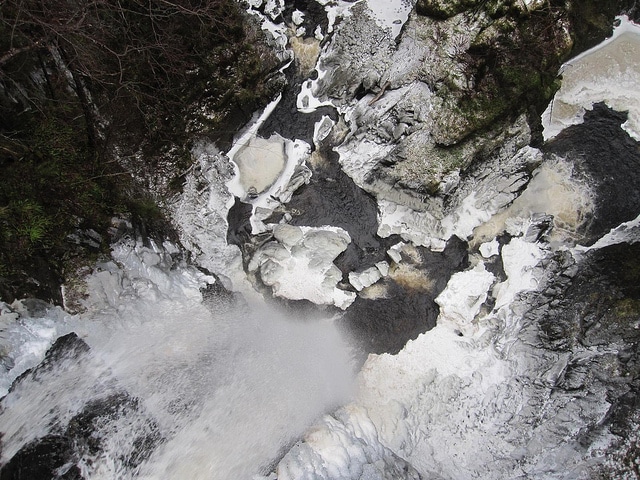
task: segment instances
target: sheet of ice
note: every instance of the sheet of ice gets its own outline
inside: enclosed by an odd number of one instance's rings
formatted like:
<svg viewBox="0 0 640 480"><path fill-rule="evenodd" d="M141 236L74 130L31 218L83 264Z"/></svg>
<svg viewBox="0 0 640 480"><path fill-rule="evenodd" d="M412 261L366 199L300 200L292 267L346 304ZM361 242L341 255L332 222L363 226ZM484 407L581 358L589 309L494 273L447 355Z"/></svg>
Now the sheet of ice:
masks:
<svg viewBox="0 0 640 480"><path fill-rule="evenodd" d="M227 187L227 182L234 178L233 166L229 161L214 145L202 143L195 146L192 153L194 157L194 165L187 174L182 194L178 196L170 206L171 216L180 236L181 243L193 254L193 260L203 267L223 278L227 288L242 291L249 295L254 289L248 284L242 265L242 257L238 247L227 243L226 238L228 226L227 218L228 212L235 200Z"/></svg>
<svg viewBox="0 0 640 480"><path fill-rule="evenodd" d="M278 135L272 135L268 140L260 137L252 137L247 144L234 155L233 160L238 168L238 183L246 197L247 192L252 192L257 195L262 193L274 183L278 179L282 172L286 163L284 139Z"/></svg>
<svg viewBox="0 0 640 480"><path fill-rule="evenodd" d="M288 202L295 189L307 182L311 173L304 163L310 154L311 148L306 142L299 140L292 141L276 134L269 139L259 139L256 134L260 127L273 111L281 98L281 94L267 106L264 111L237 136L232 147L227 154L234 167L235 175L226 184L229 192L244 201L253 205L253 214L251 218L252 232L256 234L266 231L266 227L261 221L270 215L274 208L283 203ZM243 152L252 151L252 157L262 160L261 152L266 148L267 153L274 149L280 152L283 148L284 164L277 173L267 165L265 176L269 178L269 187L261 192L250 193L246 187L251 183L243 179L242 170L234 160L238 155L242 156ZM260 178L262 165L248 160L256 166L251 173L252 177ZM273 164L280 166L280 161Z"/></svg>
<svg viewBox="0 0 640 480"><path fill-rule="evenodd" d="M582 122L585 110L591 109L594 103L604 102L616 111L629 111L629 118L622 127L636 140L640 140L640 65L637 60L640 56L640 26L630 21L626 16L618 17L620 25L615 28L613 36L606 41L570 60L561 67L562 83L561 87L543 114L542 119L544 128L543 135L545 139L553 138L566 127Z"/></svg>

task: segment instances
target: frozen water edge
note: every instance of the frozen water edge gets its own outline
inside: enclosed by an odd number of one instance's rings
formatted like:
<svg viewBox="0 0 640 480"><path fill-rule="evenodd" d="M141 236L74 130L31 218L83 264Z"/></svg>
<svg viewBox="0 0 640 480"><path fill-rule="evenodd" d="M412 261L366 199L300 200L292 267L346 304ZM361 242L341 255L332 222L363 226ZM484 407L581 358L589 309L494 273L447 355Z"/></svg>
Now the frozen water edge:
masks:
<svg viewBox="0 0 640 480"><path fill-rule="evenodd" d="M569 126L582 123L585 111L592 108L594 103L604 102L614 110L629 111L629 118L622 126L633 139L640 140L640 67L637 62L640 51L640 25L635 24L624 15L618 18L620 25L615 28L612 37L565 63L560 69L563 79L561 87L543 114L542 119L544 128L543 135L546 140L553 138ZM616 48L616 44L625 45L625 48Z"/></svg>

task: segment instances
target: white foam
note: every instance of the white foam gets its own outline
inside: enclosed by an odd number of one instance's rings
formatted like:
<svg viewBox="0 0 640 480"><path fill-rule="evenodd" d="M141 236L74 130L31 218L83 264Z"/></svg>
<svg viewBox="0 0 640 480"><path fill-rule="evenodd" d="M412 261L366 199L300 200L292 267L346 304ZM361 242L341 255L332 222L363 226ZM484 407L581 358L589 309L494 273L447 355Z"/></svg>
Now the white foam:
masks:
<svg viewBox="0 0 640 480"><path fill-rule="evenodd" d="M42 359L57 337L68 332L67 320L68 316L60 307L50 306L44 317L34 317L30 315L21 301L15 301L12 306L0 301L0 348L2 352L2 361L0 373L0 398L6 395L12 383L16 378L27 370L36 366Z"/></svg>

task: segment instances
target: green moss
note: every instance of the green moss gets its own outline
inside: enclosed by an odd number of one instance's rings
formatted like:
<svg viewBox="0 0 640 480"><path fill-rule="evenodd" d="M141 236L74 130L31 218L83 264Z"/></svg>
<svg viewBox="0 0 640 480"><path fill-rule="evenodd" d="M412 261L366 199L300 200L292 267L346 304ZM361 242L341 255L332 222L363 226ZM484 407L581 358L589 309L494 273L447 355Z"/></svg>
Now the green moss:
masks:
<svg viewBox="0 0 640 480"><path fill-rule="evenodd" d="M614 307L614 312L616 316L620 317L627 318L631 317L640 318L640 299L629 298L625 298L615 302Z"/></svg>

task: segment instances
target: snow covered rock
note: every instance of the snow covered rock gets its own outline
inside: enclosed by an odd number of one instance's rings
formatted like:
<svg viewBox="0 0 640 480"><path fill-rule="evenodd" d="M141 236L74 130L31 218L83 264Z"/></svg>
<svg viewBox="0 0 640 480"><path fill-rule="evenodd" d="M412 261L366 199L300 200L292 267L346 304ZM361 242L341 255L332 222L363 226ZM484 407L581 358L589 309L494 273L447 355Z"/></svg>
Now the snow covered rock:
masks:
<svg viewBox="0 0 640 480"><path fill-rule="evenodd" d="M361 272L349 272L349 281L354 288L359 291L372 285L384 276L388 274L389 270L389 266L387 262L379 262L378 264Z"/></svg>
<svg viewBox="0 0 640 480"><path fill-rule="evenodd" d="M333 263L334 259L346 249L351 240L347 232L337 227L314 228L310 227L298 227L284 224L273 227L274 240L263 245L252 258L248 267L249 271L258 272L262 281L272 288L274 295L293 300L308 300L316 304L337 306L343 309L347 308L355 298L355 294L340 289L336 286L342 278L342 273Z"/></svg>

